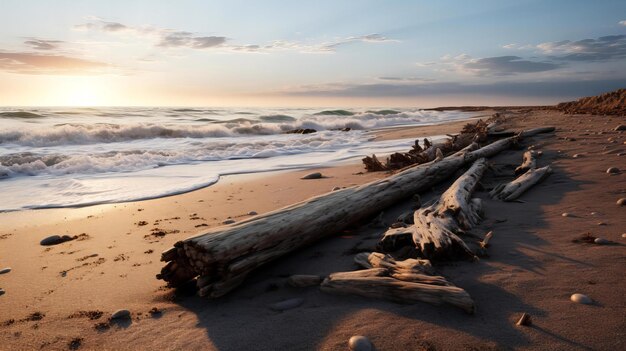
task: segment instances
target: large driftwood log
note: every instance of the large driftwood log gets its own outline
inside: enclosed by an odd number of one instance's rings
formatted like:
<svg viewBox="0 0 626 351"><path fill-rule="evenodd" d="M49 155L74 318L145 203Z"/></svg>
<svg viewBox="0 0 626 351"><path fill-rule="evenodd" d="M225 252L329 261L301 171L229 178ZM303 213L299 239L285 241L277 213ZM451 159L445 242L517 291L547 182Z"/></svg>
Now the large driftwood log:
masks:
<svg viewBox="0 0 626 351"><path fill-rule="evenodd" d="M497 185L490 193L491 197L506 201L512 201L516 199L531 187L547 177L548 175L552 173L552 169L548 166L536 169L534 168L529 170L525 173L509 183Z"/></svg>
<svg viewBox="0 0 626 351"><path fill-rule="evenodd" d="M169 261L156 277L165 280L172 286L178 286L196 277L200 295L211 297L222 296L240 284L252 270L286 254L374 216L382 210L449 177L462 166L480 158L492 156L517 142L518 136L497 141L475 151L465 150L442 160L416 166L384 179L332 192L259 216L231 225L216 228L176 243L173 248L163 252L162 260ZM545 130L531 130L525 134L529 136Z"/></svg>
<svg viewBox="0 0 626 351"><path fill-rule="evenodd" d="M348 294L354 294L366 297L379 298L401 303L408 304L419 302L425 302L437 305L447 303L460 308L469 313L474 313L474 302L466 291L453 285L443 277L430 275L423 272L424 267L430 267L430 263L426 260L414 260L396 261L392 258L378 253L363 253L355 256L355 261L368 269L357 271L332 273L321 283L321 290L329 293Z"/></svg>

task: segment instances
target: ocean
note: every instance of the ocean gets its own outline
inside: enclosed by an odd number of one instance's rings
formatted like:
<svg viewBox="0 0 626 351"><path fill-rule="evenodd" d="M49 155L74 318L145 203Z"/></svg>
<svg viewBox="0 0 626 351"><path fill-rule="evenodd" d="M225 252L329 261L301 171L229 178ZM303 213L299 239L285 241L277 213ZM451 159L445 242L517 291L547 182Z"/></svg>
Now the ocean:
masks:
<svg viewBox="0 0 626 351"><path fill-rule="evenodd" d="M470 118L471 114L455 111L438 112L415 109L371 110L329 110L306 108L121 108L17 108L1 107L0 115L0 212L32 208L67 207L148 199L182 193L214 184L224 175L327 166L354 160L373 153L380 154L408 150L415 139L374 141L370 130L389 127L434 124ZM297 129L313 129L318 132L307 134L290 134L286 132Z"/></svg>

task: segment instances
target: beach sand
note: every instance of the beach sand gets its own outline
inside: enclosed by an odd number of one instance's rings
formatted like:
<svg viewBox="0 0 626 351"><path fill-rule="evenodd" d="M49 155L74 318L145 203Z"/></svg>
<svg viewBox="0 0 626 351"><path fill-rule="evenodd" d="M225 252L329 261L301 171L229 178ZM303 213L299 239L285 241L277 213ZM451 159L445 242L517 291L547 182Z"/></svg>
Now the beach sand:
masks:
<svg viewBox="0 0 626 351"><path fill-rule="evenodd" d="M0 213L0 268L11 267L11 272L0 275L0 286L6 293L0 297L0 350L36 349L161 350L345 350L351 335L366 335L379 350L489 350L512 349L547 350L617 350L626 348L626 280L623 275L626 261L626 207L616 205L617 200L626 196L626 156L626 133L612 131L625 118L608 116L568 115L553 111L505 111L510 128L518 129L550 125L557 126L557 133L530 138L525 145L544 151L538 165L551 165L555 173L521 197L522 203L504 203L490 199L484 190L475 194L484 200L486 218L473 232L478 233L494 232L488 257L476 262L455 262L437 266L437 271L470 294L478 306L475 315L468 315L452 307L425 304L404 305L354 296L336 296L320 292L319 288L292 288L285 283L290 274L328 274L332 272L354 270L353 253L373 246L384 229L365 226L335 235L259 269L242 286L223 298L208 301L193 295L193 291L172 290L154 276L161 270L160 253L177 241L215 226L232 217L235 221L250 217L250 210L261 214L329 191L333 188L361 184L387 176L384 172L365 173L360 162L324 169L227 176L212 186L181 195L145 201L69 209L53 209ZM374 133L381 138L397 138L458 132L463 121L437 126L388 129ZM523 150L507 150L490 160L495 167L520 164ZM52 234L82 235L80 239L49 247L39 245L40 240ZM296 297L305 299L300 307L277 313L267 307L274 302ZM130 309L133 319L106 327L102 325L115 309ZM613 245L580 244L571 241L587 232L617 243ZM410 205L402 202L384 213L388 224ZM584 293L596 302L590 306L570 302L572 293ZM524 311L532 316L533 326L519 327L514 324ZM482 183L486 188L508 179L487 174ZM299 178L313 171L321 171L326 178L305 181ZM443 191L450 183L439 185L421 197L426 200ZM622 168L622 173L612 175L605 173L608 167ZM162 313L149 313L155 307Z"/></svg>

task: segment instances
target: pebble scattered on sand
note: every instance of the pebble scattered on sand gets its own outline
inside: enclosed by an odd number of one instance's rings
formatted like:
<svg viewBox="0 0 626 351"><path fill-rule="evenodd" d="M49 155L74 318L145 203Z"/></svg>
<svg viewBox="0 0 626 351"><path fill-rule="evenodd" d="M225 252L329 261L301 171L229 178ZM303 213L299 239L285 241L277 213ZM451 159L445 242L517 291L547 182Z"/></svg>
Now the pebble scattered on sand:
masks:
<svg viewBox="0 0 626 351"><path fill-rule="evenodd" d="M619 206L626 206L626 198L621 198L617 200L616 204Z"/></svg>
<svg viewBox="0 0 626 351"><path fill-rule="evenodd" d="M529 326L533 323L532 322L531 316L527 313L523 313L522 315L516 324L516 325L521 326Z"/></svg>
<svg viewBox="0 0 626 351"><path fill-rule="evenodd" d="M350 350L353 351L371 351L372 349L372 345L368 338L364 336L359 335L355 335L350 338L348 344Z"/></svg>
<svg viewBox="0 0 626 351"><path fill-rule="evenodd" d="M123 319L130 319L131 317L131 312L128 310L124 309L120 309L116 311L111 315L111 319L115 320L116 319L120 320Z"/></svg>
<svg viewBox="0 0 626 351"><path fill-rule="evenodd" d="M576 293L570 296L571 301L574 302L582 304L592 304L593 300L584 294Z"/></svg>
<svg viewBox="0 0 626 351"><path fill-rule="evenodd" d="M575 154L571 157L575 158L579 158L583 156L580 154Z"/></svg>
<svg viewBox="0 0 626 351"><path fill-rule="evenodd" d="M626 233L623 233L622 236L622 238L626 238Z"/></svg>
<svg viewBox="0 0 626 351"><path fill-rule="evenodd" d="M0 289L0 296L4 295L5 293L5 292L1 287Z"/></svg>
<svg viewBox="0 0 626 351"><path fill-rule="evenodd" d="M235 220L231 219L228 219L224 221L223 220L222 224L231 224L235 223Z"/></svg>
<svg viewBox="0 0 626 351"><path fill-rule="evenodd" d="M602 245L607 245L611 243L609 240L602 238L595 238L594 241L595 244Z"/></svg>
<svg viewBox="0 0 626 351"><path fill-rule="evenodd" d="M5 267L7 268L0 269L0 274L5 274L11 272L11 268L9 267Z"/></svg>
<svg viewBox="0 0 626 351"><path fill-rule="evenodd" d="M322 174L319 172L314 172L316 173L311 173L304 176L300 179L318 179L322 178Z"/></svg>
<svg viewBox="0 0 626 351"><path fill-rule="evenodd" d="M256 215L259 214L255 211L251 211L246 214L252 216L254 215Z"/></svg>
<svg viewBox="0 0 626 351"><path fill-rule="evenodd" d="M332 191L336 191L341 189L341 188L337 186L333 188L332 187Z"/></svg>
<svg viewBox="0 0 626 351"><path fill-rule="evenodd" d="M626 129L626 125L619 125L613 129L615 130L613 131L625 131Z"/></svg>
<svg viewBox="0 0 626 351"><path fill-rule="evenodd" d="M294 287L307 287L319 285L323 279L319 276L315 275L293 275L288 278L287 283Z"/></svg>
<svg viewBox="0 0 626 351"><path fill-rule="evenodd" d="M60 235L53 235L43 239L40 241L40 245L44 246L48 246L55 245L68 241L72 240L75 238L68 235L58 236Z"/></svg>
<svg viewBox="0 0 626 351"><path fill-rule="evenodd" d="M571 217L571 214L566 212L564 212L563 214L562 212L562 217Z"/></svg>
<svg viewBox="0 0 626 351"><path fill-rule="evenodd" d="M275 311L283 311L295 308L301 305L304 301L304 299L300 298L291 298L293 299L289 299L278 302L270 305L269 308Z"/></svg>
<svg viewBox="0 0 626 351"><path fill-rule="evenodd" d="M611 167L607 169L606 173L611 174L616 174L620 172L620 170L616 167Z"/></svg>

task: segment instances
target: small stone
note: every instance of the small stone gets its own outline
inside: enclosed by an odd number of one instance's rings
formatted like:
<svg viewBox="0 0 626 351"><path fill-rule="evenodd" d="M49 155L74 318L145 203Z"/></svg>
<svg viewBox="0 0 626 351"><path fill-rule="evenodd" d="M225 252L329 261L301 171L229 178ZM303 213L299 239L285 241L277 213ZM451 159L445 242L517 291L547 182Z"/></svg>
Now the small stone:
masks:
<svg viewBox="0 0 626 351"><path fill-rule="evenodd" d="M157 307L153 307L149 312L153 317L160 316L162 313L162 311Z"/></svg>
<svg viewBox="0 0 626 351"><path fill-rule="evenodd" d="M580 154L575 154L571 157L575 158L579 158L583 156Z"/></svg>
<svg viewBox="0 0 626 351"><path fill-rule="evenodd" d="M566 212L564 212L563 214L562 212L562 217L571 217L571 214Z"/></svg>
<svg viewBox="0 0 626 351"><path fill-rule="evenodd" d="M300 179L318 179L322 178L322 174L319 172L314 172L316 173L311 173L304 176Z"/></svg>
<svg viewBox="0 0 626 351"><path fill-rule="evenodd" d="M11 272L11 268L9 267L5 267L7 268L0 269L0 274L5 274Z"/></svg>
<svg viewBox="0 0 626 351"><path fill-rule="evenodd" d="M255 211L251 211L246 214L252 216L259 214Z"/></svg>
<svg viewBox="0 0 626 351"><path fill-rule="evenodd" d="M611 167L607 169L606 173L611 174L616 174L620 172L620 170L616 167Z"/></svg>
<svg viewBox="0 0 626 351"><path fill-rule="evenodd" d="M592 299L587 296L583 294L578 293L574 293L576 294L571 295L571 301L574 302L582 304L592 304Z"/></svg>
<svg viewBox="0 0 626 351"><path fill-rule="evenodd" d="M516 325L521 326L530 326L532 323L531 316L527 313L523 313L522 315L516 324Z"/></svg>
<svg viewBox="0 0 626 351"><path fill-rule="evenodd" d="M227 225L227 224L231 224L235 223L235 220L232 219L228 219L224 221L223 220L222 224Z"/></svg>
<svg viewBox="0 0 626 351"><path fill-rule="evenodd" d="M322 280L321 276L315 275L293 275L288 278L287 282L290 286L297 287L307 287L316 286L320 284Z"/></svg>
<svg viewBox="0 0 626 351"><path fill-rule="evenodd" d="M0 289L0 296L4 295L5 293L5 292L1 287Z"/></svg>
<svg viewBox="0 0 626 351"><path fill-rule="evenodd" d="M626 233L624 233L620 236L622 236L622 238L626 238Z"/></svg>
<svg viewBox="0 0 626 351"><path fill-rule="evenodd" d="M341 189L341 188L337 186L331 189L333 190L330 191L337 191Z"/></svg>
<svg viewBox="0 0 626 351"><path fill-rule="evenodd" d="M283 311L295 308L301 305L304 301L304 299L300 298L291 298L293 299L289 299L278 302L270 305L269 308L275 311Z"/></svg>
<svg viewBox="0 0 626 351"><path fill-rule="evenodd" d="M123 309L119 309L112 314L111 317L112 320L119 319L117 320L126 319L130 319L131 317L131 313L129 310Z"/></svg>
<svg viewBox="0 0 626 351"><path fill-rule="evenodd" d="M597 225L601 226L605 226L608 225L604 222L598 222Z"/></svg>
<svg viewBox="0 0 626 351"><path fill-rule="evenodd" d="M355 335L350 338L348 344L350 350L353 351L371 351L372 349L372 345L368 338L364 336L359 335Z"/></svg>
<svg viewBox="0 0 626 351"><path fill-rule="evenodd" d="M594 241L595 244L600 245L607 245L611 243L609 240L602 238L595 238Z"/></svg>
<svg viewBox="0 0 626 351"><path fill-rule="evenodd" d="M626 125L619 125L615 127L614 130L615 131L625 131L626 129Z"/></svg>
<svg viewBox="0 0 626 351"><path fill-rule="evenodd" d="M53 235L43 239L40 241L40 245L46 246L55 245L61 243L62 241L61 237L58 235Z"/></svg>
<svg viewBox="0 0 626 351"><path fill-rule="evenodd" d="M537 156L539 157L543 155L543 151L542 150L538 150L536 153L536 157Z"/></svg>
<svg viewBox="0 0 626 351"><path fill-rule="evenodd" d="M617 200L616 204L619 206L626 206L626 198L621 198Z"/></svg>

